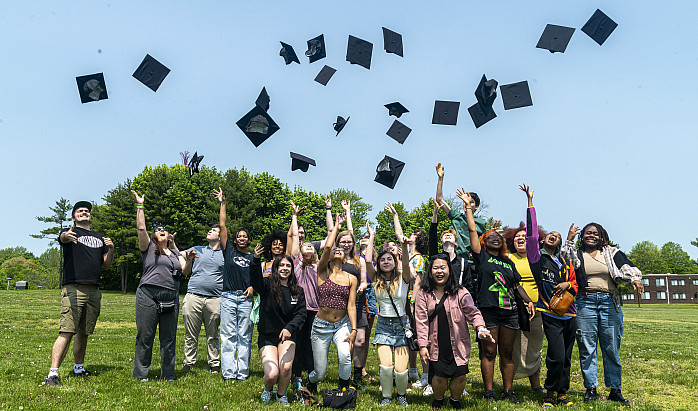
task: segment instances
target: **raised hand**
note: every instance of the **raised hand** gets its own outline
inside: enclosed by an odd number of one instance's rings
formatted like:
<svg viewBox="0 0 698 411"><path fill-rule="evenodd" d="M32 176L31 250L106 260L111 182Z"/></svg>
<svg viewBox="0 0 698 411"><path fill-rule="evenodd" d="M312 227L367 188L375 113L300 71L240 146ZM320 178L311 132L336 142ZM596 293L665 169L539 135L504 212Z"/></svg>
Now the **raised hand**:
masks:
<svg viewBox="0 0 698 411"><path fill-rule="evenodd" d="M436 171L439 178L443 178L444 176L444 168L440 162L436 165Z"/></svg>
<svg viewBox="0 0 698 411"><path fill-rule="evenodd" d="M182 253L187 261L191 261L195 259L193 258L198 258L198 253L197 255L196 251L192 250L192 251Z"/></svg>
<svg viewBox="0 0 698 411"><path fill-rule="evenodd" d="M438 213L439 210L441 210L442 206L436 199L433 199L434 207L434 212L437 213Z"/></svg>
<svg viewBox="0 0 698 411"><path fill-rule="evenodd" d="M301 211L305 210L307 208L306 206L300 207L296 205L295 204L292 200L289 200L290 205L292 209L292 213L297 216L299 215Z"/></svg>
<svg viewBox="0 0 698 411"><path fill-rule="evenodd" d="M144 201L144 194L143 196L139 196L136 191L132 190L131 191L131 192L135 199L138 205L143 205Z"/></svg>
<svg viewBox="0 0 698 411"><path fill-rule="evenodd" d="M465 191L464 188L456 189L456 193L457 197L461 199L465 204L466 209L471 209L470 204L471 206L472 200L473 201L471 196L470 193Z"/></svg>
<svg viewBox="0 0 698 411"><path fill-rule="evenodd" d="M337 226L341 228L341 226L346 220L346 216L342 214L337 213L336 215L336 219L335 219Z"/></svg>
<svg viewBox="0 0 698 411"><path fill-rule="evenodd" d="M528 199L532 200L533 196L533 190L530 189L530 186L525 185L527 184L522 184L518 186L520 190L526 193Z"/></svg>
<svg viewBox="0 0 698 411"><path fill-rule="evenodd" d="M573 223L572 223L568 232L567 239L569 241L574 241L574 238L579 234L580 230L580 228Z"/></svg>
<svg viewBox="0 0 698 411"><path fill-rule="evenodd" d="M385 210L389 211L393 216L397 214L397 212L393 205L389 202L386 202L385 205Z"/></svg>
<svg viewBox="0 0 698 411"><path fill-rule="evenodd" d="M221 188L219 186L218 190L214 189L213 188L213 193L216 199L218 199L218 201L222 203L225 202L225 197Z"/></svg>
<svg viewBox="0 0 698 411"><path fill-rule="evenodd" d="M342 200L341 203L342 208L347 212L349 212L351 207L350 204L350 200Z"/></svg>
<svg viewBox="0 0 698 411"><path fill-rule="evenodd" d="M366 226L367 232L369 236L374 236L375 234L375 230L372 229L369 223L370 222L366 222Z"/></svg>
<svg viewBox="0 0 698 411"><path fill-rule="evenodd" d="M262 254L263 254L265 250L263 246L260 243L255 246L254 253L255 258L260 258Z"/></svg>
<svg viewBox="0 0 698 411"><path fill-rule="evenodd" d="M328 194L324 194L325 205L326 209L331 209L332 205L330 196Z"/></svg>

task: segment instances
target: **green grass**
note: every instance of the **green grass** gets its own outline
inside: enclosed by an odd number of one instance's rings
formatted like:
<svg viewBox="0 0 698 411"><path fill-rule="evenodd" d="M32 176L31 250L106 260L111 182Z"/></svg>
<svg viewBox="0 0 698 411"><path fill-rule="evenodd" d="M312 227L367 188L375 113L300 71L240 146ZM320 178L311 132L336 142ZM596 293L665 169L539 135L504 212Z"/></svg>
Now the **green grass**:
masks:
<svg viewBox="0 0 698 411"><path fill-rule="evenodd" d="M181 319L177 339L177 380L173 382L159 382L159 346L156 338L150 382L142 383L131 377L135 337L134 294L103 293L102 311L95 333L89 341L86 359L87 367L98 375L85 380L68 377L73 363L71 350L60 370L64 384L60 387L41 386L50 365L51 349L57 335L60 301L59 293L55 290L35 291L0 291L0 401L0 409L116 409L205 410L224 409L246 409L263 407L259 399L262 374L259 359L254 342L251 365L252 375L248 381L225 385L220 375L210 375L206 361L205 338L200 338L199 359L192 372L185 375L179 373L183 356L183 327ZM625 319L625 333L621 353L624 369L623 392L634 404L633 408L647 410L698 409L698 305L646 305L641 308L626 305L624 309ZM483 389L478 360L475 354L471 361L466 387L471 394L464 399L468 409L540 409L540 399L529 395L527 379L515 381L515 389L524 402L521 408L503 402L487 403L481 399ZM571 398L579 409L605 410L619 408L615 405L601 400L591 405L582 403L583 389L576 348L573 355ZM367 393L360 394L357 409L378 409L378 385L372 385ZM430 409L431 397L422 397L417 389L407 395L412 409ZM336 357L331 352L328 378L319 389L329 388L337 375ZM371 348L368 362L369 373L378 377L378 362L376 351ZM501 389L501 380L495 380L496 389ZM601 387L600 392L605 397L607 390ZM279 409L279 405L271 404L270 408ZM304 406L294 405L297 410Z"/></svg>

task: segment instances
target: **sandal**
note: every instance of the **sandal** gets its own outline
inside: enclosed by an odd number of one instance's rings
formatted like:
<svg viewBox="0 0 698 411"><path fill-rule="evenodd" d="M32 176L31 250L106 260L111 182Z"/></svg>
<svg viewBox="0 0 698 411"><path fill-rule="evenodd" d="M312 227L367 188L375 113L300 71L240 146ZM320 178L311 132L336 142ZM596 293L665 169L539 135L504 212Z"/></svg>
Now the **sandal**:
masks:
<svg viewBox="0 0 698 411"><path fill-rule="evenodd" d="M552 398L551 398L548 397L543 400L543 403L542 407L545 408L553 408L555 405L555 400Z"/></svg>
<svg viewBox="0 0 698 411"><path fill-rule="evenodd" d="M564 395L561 395L557 397L557 404L570 408L574 407L574 403L570 400Z"/></svg>

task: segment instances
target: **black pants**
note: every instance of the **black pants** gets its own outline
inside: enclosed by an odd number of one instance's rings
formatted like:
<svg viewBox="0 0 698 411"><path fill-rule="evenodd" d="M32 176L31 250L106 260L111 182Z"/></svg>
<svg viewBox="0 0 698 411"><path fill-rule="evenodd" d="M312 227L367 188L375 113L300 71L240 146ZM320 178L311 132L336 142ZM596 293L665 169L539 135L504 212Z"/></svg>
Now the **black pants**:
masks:
<svg viewBox="0 0 698 411"><path fill-rule="evenodd" d="M306 320L301 329L298 333L296 338L296 348L294 360L292 367L292 372L296 377L300 377L302 371L306 371L311 372L314 368L314 363L312 347L310 338L313 324L317 311L306 311Z"/></svg>
<svg viewBox="0 0 698 411"><path fill-rule="evenodd" d="M156 330L159 324L159 333L161 365L161 378L167 380L174 380L176 340L179 306L178 292L160 287L147 285L138 287L136 295L136 321L137 331L134 360L133 377L140 379L148 378L148 373L151 363L153 346ZM155 300L160 301L176 301L174 311L167 313L158 313Z"/></svg>
<svg viewBox="0 0 698 411"><path fill-rule="evenodd" d="M547 390L565 394L570 387L570 379L571 357L575 340L576 328L576 318L572 318L565 320L554 318L546 314L542 314L544 330L548 344L546 359L547 375L544 386Z"/></svg>

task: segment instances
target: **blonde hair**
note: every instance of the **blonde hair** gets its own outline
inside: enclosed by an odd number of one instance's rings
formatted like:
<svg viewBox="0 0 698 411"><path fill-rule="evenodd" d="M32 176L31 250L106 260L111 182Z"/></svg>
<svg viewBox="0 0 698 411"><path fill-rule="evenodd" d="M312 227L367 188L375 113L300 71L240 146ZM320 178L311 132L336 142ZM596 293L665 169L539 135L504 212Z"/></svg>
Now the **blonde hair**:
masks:
<svg viewBox="0 0 698 411"><path fill-rule="evenodd" d="M386 291L393 296L396 293L399 286L399 279L400 275L398 271L397 260L396 256L389 250L385 249L378 254L376 261L375 280L373 281L374 289L377 291ZM386 254L392 255L395 265L392 272L385 272L380 269L380 258ZM388 291L385 283L390 282L390 287Z"/></svg>

